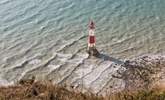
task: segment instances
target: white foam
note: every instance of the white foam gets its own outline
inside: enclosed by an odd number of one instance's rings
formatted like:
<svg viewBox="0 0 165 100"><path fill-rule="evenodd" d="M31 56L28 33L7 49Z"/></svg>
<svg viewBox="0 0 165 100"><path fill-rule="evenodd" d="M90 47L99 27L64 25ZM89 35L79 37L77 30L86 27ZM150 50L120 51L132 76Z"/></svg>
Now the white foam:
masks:
<svg viewBox="0 0 165 100"><path fill-rule="evenodd" d="M28 63L34 65L41 63L41 60L37 59L35 59L31 61Z"/></svg>
<svg viewBox="0 0 165 100"><path fill-rule="evenodd" d="M48 67L51 71L52 70L58 69L61 65L48 65Z"/></svg>
<svg viewBox="0 0 165 100"><path fill-rule="evenodd" d="M58 56L60 61L65 62L71 57L72 57L72 54L66 54L58 53L57 56Z"/></svg>

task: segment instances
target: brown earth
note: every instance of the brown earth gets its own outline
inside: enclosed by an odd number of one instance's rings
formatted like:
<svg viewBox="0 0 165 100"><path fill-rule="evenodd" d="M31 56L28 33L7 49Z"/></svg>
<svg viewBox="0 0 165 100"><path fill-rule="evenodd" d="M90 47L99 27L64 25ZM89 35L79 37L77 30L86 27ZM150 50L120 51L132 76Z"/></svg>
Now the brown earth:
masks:
<svg viewBox="0 0 165 100"><path fill-rule="evenodd" d="M106 96L98 95L94 94L89 92L83 93L77 90L72 89L72 87L68 87L64 85L63 86L55 85L54 85L50 82L46 82L40 81L34 82L34 80L21 80L18 85L0 87L0 100L165 100L165 89L163 89L164 87L159 86L158 88L154 88L147 90L134 91L130 91L124 90L120 92L111 94L106 93L108 94Z"/></svg>

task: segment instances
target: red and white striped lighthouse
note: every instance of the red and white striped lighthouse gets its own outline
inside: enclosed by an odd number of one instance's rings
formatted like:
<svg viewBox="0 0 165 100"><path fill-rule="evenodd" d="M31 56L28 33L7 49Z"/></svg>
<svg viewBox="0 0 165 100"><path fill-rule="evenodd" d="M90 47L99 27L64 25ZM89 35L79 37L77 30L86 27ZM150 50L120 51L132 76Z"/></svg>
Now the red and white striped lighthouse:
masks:
<svg viewBox="0 0 165 100"><path fill-rule="evenodd" d="M91 48L95 48L96 42L96 38L94 33L95 31L95 25L93 21L90 21L89 25L89 29L88 40L88 51L90 47Z"/></svg>
<svg viewBox="0 0 165 100"><path fill-rule="evenodd" d="M95 25L93 21L90 21L88 28L89 28L88 42L88 46L87 51L89 55L96 56L96 57L100 55L98 54L100 54L96 48L96 38L94 33L95 31Z"/></svg>

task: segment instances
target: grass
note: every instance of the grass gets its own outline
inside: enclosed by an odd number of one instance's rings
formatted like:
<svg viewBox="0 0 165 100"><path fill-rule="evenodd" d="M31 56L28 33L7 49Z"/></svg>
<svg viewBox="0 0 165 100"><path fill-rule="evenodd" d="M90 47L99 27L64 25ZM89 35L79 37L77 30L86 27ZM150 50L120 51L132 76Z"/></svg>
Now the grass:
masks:
<svg viewBox="0 0 165 100"><path fill-rule="evenodd" d="M12 86L4 87L0 87L0 100L103 100L102 97L99 97L91 93L84 93L78 92L74 90L68 89L65 88L67 87L56 85L54 85L50 82L38 82L40 81L32 83L25 83Z"/></svg>
<svg viewBox="0 0 165 100"><path fill-rule="evenodd" d="M21 81L20 83L12 86L0 87L0 100L165 100L165 92L164 90L159 88L155 88L150 90L129 91L126 91L126 90L116 93L112 94L108 94L105 96L98 95L91 93L88 92L84 93L81 92L73 89L69 89L64 86L55 85L50 82L43 82L39 81L35 82L23 82Z"/></svg>

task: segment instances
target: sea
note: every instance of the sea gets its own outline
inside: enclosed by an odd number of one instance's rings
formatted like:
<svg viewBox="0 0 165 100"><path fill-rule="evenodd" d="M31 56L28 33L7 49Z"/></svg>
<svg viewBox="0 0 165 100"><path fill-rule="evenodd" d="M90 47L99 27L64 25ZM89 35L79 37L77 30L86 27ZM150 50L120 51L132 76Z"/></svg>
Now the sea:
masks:
<svg viewBox="0 0 165 100"><path fill-rule="evenodd" d="M154 54L165 55L165 0L0 0L0 81L1 84L12 84L22 79L34 76L39 80L53 80L54 83L80 84L81 83L85 84L88 88L93 86L97 90L99 91L109 83L113 83L111 75L116 69L112 69L112 66L117 60L122 62L126 59L130 59L147 54ZM96 47L101 54L114 58L109 61L101 58L90 57L86 52L87 47L88 25L92 19L95 23L96 27L95 31L96 39Z"/></svg>

